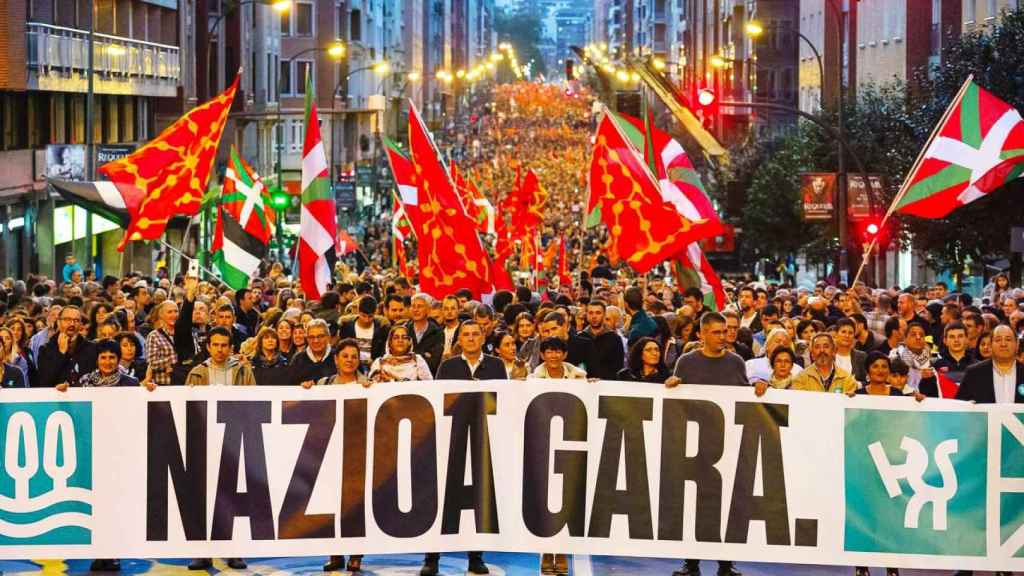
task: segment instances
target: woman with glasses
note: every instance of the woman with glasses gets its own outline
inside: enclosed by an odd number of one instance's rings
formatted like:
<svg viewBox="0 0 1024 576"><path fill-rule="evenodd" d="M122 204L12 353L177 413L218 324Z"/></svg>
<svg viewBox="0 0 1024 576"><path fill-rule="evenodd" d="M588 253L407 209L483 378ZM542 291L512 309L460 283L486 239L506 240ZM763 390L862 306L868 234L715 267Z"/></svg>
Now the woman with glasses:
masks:
<svg viewBox="0 0 1024 576"><path fill-rule="evenodd" d="M394 325L388 335L386 353L381 357L374 360L369 371L369 379L374 382L397 381L432 380L432 376L428 365L424 358L412 350L412 339L407 325Z"/></svg>
<svg viewBox="0 0 1024 576"><path fill-rule="evenodd" d="M644 336L636 341L630 350L627 367L623 368L618 374L618 379L624 381L645 382L659 384L663 384L672 374L662 361L661 347L656 339Z"/></svg>

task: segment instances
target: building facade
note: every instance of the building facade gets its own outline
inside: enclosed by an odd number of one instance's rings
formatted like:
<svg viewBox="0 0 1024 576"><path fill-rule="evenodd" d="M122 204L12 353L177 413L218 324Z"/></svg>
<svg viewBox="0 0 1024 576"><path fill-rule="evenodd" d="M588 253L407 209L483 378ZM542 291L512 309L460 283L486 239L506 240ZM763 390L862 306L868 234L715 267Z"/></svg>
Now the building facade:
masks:
<svg viewBox="0 0 1024 576"><path fill-rule="evenodd" d="M44 183L47 175L84 180L90 178L90 169L111 155L122 155L153 136L181 113L196 96L191 65L193 41L183 25L184 17L176 0L6 0L0 3L4 16L0 38L0 227L0 274L20 277L32 272L53 275L66 254L75 254L81 262L95 266L99 271L117 273L129 265L140 270L152 270L152 260L141 254L128 263L115 250L122 232L103 218L87 219L85 213L52 196ZM92 79L92 138L87 137L90 75ZM93 49L90 69L90 27ZM95 161L89 162L90 143Z"/></svg>

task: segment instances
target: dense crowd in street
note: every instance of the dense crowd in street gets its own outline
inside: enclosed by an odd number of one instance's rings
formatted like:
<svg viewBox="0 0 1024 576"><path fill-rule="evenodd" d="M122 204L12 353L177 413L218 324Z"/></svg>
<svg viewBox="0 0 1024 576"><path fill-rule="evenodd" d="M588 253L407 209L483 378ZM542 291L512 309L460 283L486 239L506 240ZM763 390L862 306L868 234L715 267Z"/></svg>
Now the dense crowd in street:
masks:
<svg viewBox="0 0 1024 576"><path fill-rule="evenodd" d="M671 387L690 384L750 386L752 395L770 395L777 389L891 396L914 395L924 406L943 395L983 403L1024 402L1024 347L1018 342L1024 325L1024 290L1010 287L1006 276L998 275L982 299L951 291L942 283L899 290L820 285L810 289L755 283L728 287L731 303L720 312L705 309L699 289L678 290L660 277L631 278L604 263L578 276L576 286L537 292L525 286L496 293L484 303L464 291L432 299L402 277L337 267L335 285L318 302L308 301L278 263L268 263L247 289L232 291L196 277L149 278L136 274L95 279L70 257L60 278L5 279L0 304L4 388L53 388L114 386L293 385L304 387L399 380L543 378L636 381ZM567 557L554 553L543 558L544 573L567 573ZM361 557L334 557L325 569L361 569ZM470 572L487 573L482 554L470 554ZM427 555L422 574L437 574L438 557ZM696 563L687 562L675 575L690 576L700 573ZM116 560L98 560L95 569L117 569ZM718 574L739 574L728 561L722 563ZM209 560L197 559L192 568L209 567ZM231 559L232 567L245 566L241 559Z"/></svg>

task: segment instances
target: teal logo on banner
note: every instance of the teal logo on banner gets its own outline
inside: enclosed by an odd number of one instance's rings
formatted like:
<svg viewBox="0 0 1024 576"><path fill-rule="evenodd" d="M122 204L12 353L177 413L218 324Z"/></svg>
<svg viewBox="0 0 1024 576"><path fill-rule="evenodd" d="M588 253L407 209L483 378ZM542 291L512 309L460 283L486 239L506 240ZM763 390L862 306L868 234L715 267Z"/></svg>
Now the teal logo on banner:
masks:
<svg viewBox="0 0 1024 576"><path fill-rule="evenodd" d="M969 556L986 555L987 415L983 413L955 412L923 412L847 409L845 423L845 482L846 504L845 547L846 551L907 553Z"/></svg>
<svg viewBox="0 0 1024 576"><path fill-rule="evenodd" d="M0 472L0 545L66 545L91 544L92 499L92 411L90 402L27 402L23 403L0 403L0 447L3 451Z"/></svg>
<svg viewBox="0 0 1024 576"><path fill-rule="evenodd" d="M1001 554L1010 557L1024 558L1024 501L1024 414L1012 414L1006 413L992 416L1000 419L1000 477L997 482L999 494L1000 526L1000 540Z"/></svg>

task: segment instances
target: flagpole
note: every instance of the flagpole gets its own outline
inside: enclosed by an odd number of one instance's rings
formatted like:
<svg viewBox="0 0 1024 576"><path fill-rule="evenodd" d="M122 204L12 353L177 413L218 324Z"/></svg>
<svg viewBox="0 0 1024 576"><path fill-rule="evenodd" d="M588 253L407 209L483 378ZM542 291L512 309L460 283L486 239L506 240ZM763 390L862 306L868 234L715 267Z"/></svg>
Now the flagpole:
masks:
<svg viewBox="0 0 1024 576"><path fill-rule="evenodd" d="M923 146L910 170L901 185L900 189L890 205L879 226L879 230L882 230L890 217L895 211L896 207L903 198L909 189L910 177L917 171L924 159L924 155L930 147L942 126L944 126L971 83L973 79L973 72L966 79L953 99L940 120L933 129L929 138ZM864 252L858 271L851 286L855 286L863 271L866 262L866 258L876 247L878 239L878 234L876 234Z"/></svg>
<svg viewBox="0 0 1024 576"><path fill-rule="evenodd" d="M185 254L177 248L167 242L162 238L158 238L155 240L167 249L175 253L180 257L190 261L197 260L196 258L192 258ZM219 278L217 274L208 268L200 264L197 264L197 268L201 271L211 276L213 280L230 288L223 280Z"/></svg>

